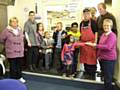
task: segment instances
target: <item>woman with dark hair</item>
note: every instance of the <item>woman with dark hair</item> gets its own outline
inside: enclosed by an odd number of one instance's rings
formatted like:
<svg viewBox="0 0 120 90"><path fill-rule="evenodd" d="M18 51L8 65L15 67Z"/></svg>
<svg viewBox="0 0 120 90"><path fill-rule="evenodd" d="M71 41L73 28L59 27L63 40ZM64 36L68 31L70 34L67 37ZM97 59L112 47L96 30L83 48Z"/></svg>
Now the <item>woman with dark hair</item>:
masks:
<svg viewBox="0 0 120 90"><path fill-rule="evenodd" d="M44 59L44 55L42 51L43 51L42 45L43 43L44 31L44 27L43 22L42 24L41 22L37 24L37 31L36 29L37 34L37 38L39 45L38 54L39 52L39 57L37 61L36 66L39 70L40 67L41 71L45 65ZM40 64L40 65L39 66L39 64Z"/></svg>

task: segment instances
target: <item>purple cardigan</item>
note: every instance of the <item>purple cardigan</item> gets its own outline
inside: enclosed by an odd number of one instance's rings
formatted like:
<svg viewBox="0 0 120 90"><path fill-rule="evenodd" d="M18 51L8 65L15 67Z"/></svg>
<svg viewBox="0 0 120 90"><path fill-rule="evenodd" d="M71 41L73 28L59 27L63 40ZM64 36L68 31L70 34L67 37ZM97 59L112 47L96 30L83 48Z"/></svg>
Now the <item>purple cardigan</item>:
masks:
<svg viewBox="0 0 120 90"><path fill-rule="evenodd" d="M7 27L5 30L4 29L0 35L0 43L3 43L5 45L5 49L6 57L8 58L12 58L23 57L24 55L24 41L23 40L24 36L22 30L19 28L17 28L19 33L17 34L19 35L15 35L10 28Z"/></svg>
<svg viewBox="0 0 120 90"><path fill-rule="evenodd" d="M103 33L101 37L98 46L97 44L98 51L97 55L100 59L109 60L116 60L117 58L117 53L116 49L117 45L117 39L116 35L112 32L108 35L106 35Z"/></svg>

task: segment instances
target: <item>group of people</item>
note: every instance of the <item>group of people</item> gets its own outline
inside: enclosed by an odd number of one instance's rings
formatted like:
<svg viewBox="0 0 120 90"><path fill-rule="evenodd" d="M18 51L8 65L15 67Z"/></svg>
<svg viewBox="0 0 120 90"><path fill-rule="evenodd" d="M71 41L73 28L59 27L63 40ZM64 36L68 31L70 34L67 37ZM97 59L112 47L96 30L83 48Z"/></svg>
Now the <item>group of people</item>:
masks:
<svg viewBox="0 0 120 90"><path fill-rule="evenodd" d="M4 44L5 44L5 48L6 56L10 64L10 77L14 79L18 79L24 83L25 81L22 76L21 68L22 69L20 64L23 59L24 55L24 42L27 42L26 43L27 48L26 57L28 69L31 71L37 71L40 66L43 65L47 71L52 68L56 69L56 71L62 73L64 77L69 75L72 79L74 77L77 71L77 64L80 60L80 63L84 64L84 78L88 78L95 79L95 77L97 60L99 60L100 65L101 69L101 77L104 77L104 90L113 90L112 87L112 80L114 69L115 62L117 59L117 54L116 50L117 44L117 31L116 22L114 16L106 10L106 5L103 3L99 3L98 6L98 10L100 14L101 15L95 18L93 14L89 8L85 8L83 11L83 19L80 24L80 25L76 22L72 23L71 26L70 31L66 31L62 29L62 22L58 22L56 25L56 28L52 36L51 36L49 31L44 30L44 27L42 23L37 23L35 20L35 12L30 10L29 15L29 19L25 22L24 29L24 34L18 24L18 20L15 16L9 20L9 24L6 28L0 35L0 42ZM41 65L41 60L39 59L43 59L42 63ZM80 27L78 30L79 25ZM44 66L43 64L44 61ZM25 37L25 41L24 40Z"/></svg>

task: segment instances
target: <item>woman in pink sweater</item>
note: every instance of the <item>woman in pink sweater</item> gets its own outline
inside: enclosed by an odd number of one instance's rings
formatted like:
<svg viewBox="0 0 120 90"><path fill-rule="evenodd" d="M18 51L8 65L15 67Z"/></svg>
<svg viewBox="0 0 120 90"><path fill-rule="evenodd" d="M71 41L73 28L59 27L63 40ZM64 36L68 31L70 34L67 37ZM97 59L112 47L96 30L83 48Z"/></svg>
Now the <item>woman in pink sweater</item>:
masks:
<svg viewBox="0 0 120 90"><path fill-rule="evenodd" d="M92 43L90 42L86 43L87 45L94 46L99 49L98 50L97 56L99 60L100 60L102 64L102 68L104 76L104 90L113 90L112 83L112 79L114 71L114 68L115 62L117 58L117 50L116 52L117 48L116 50L117 43L117 39L116 35L112 32L113 23L111 19L105 19L103 22L103 26L104 32L100 38L99 44Z"/></svg>

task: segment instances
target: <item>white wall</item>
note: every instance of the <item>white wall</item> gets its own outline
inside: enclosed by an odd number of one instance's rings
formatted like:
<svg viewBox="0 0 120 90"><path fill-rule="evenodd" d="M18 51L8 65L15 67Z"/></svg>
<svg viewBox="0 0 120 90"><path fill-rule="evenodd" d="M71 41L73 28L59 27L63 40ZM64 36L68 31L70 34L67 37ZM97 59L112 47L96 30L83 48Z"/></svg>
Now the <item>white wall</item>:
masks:
<svg viewBox="0 0 120 90"><path fill-rule="evenodd" d="M25 21L27 20L28 16L28 12L32 10L34 11L35 9L35 0L24 0L24 3L23 0L15 0L15 6L8 6L8 19L14 16L18 17L19 21L19 24L22 28L23 26Z"/></svg>

